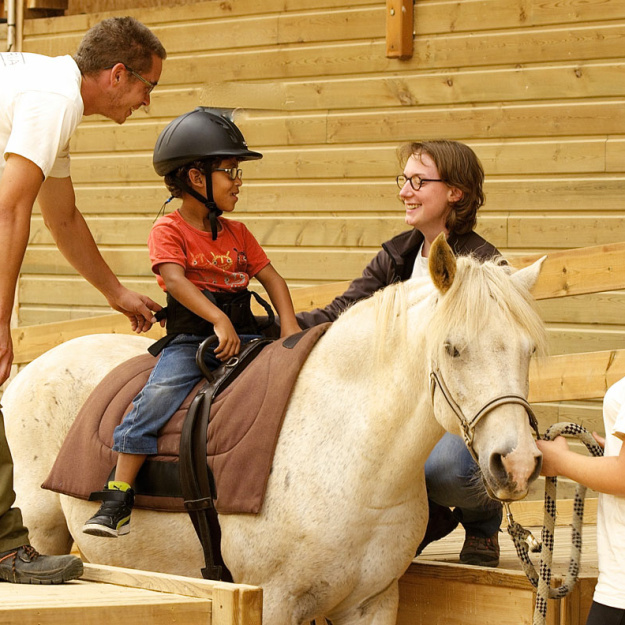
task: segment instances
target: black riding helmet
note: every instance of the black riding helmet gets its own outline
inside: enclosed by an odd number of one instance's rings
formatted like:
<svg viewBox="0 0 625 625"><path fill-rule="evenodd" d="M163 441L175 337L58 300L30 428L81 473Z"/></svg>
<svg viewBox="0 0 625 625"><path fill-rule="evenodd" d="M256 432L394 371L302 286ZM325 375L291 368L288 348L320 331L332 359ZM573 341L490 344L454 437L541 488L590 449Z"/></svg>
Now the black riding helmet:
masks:
<svg viewBox="0 0 625 625"><path fill-rule="evenodd" d="M249 150L241 132L235 124L225 115L225 111L203 107L198 108L175 119L162 131L157 140L153 156L153 164L157 174L164 176L191 162L208 158L235 158L241 161L262 159L262 153ZM184 180L177 178L175 182L178 187L203 203L208 208L213 241L217 235L216 217L222 213L215 204L212 192L211 176L206 176L206 197L204 197L189 186Z"/></svg>

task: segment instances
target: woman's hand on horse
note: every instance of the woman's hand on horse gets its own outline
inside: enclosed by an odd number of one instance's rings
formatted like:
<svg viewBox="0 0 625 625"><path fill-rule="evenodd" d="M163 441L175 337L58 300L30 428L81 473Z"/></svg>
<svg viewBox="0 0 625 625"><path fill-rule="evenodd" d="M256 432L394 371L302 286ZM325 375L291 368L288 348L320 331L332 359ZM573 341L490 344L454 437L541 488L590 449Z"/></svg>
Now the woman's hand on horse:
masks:
<svg viewBox="0 0 625 625"><path fill-rule="evenodd" d="M219 343L214 352L216 357L223 362L238 354L240 349L240 340L231 322L227 316L223 315L218 321L214 323L214 331L219 340Z"/></svg>

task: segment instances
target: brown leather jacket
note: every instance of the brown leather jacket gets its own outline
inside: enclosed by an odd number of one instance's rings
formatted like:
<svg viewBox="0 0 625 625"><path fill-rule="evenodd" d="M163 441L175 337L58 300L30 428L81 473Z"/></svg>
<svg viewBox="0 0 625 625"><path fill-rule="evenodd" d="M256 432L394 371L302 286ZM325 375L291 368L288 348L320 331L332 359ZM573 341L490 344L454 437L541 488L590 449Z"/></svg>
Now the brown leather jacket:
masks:
<svg viewBox="0 0 625 625"><path fill-rule="evenodd" d="M407 280L411 275L417 254L423 241L423 233L413 228L396 236L382 245L382 249L372 260L363 271L362 276L354 280L343 294L335 298L328 306L297 314L296 316L300 326L304 329L329 321L333 321L352 304L395 282ZM473 231L463 235L449 234L448 243L456 255L473 255L483 260L490 259L501 255L497 249Z"/></svg>

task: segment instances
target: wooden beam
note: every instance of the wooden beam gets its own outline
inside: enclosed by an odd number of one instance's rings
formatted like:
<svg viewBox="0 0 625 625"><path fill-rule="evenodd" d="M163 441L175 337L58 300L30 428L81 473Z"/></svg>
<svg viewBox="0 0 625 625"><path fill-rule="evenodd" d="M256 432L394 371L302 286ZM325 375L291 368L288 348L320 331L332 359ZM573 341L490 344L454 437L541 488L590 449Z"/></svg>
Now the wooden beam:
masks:
<svg viewBox="0 0 625 625"><path fill-rule="evenodd" d="M533 292L536 299L543 299L611 290L625 289L625 242L552 253L546 259ZM609 386L625 374L625 358L619 350L567 356L555 356L533 364L533 401L559 401L569 398L581 399L602 397ZM83 319L15 328L13 332L15 364L25 364L51 348L74 337L97 333L131 333L130 326L124 315L115 314ZM292 290L292 295L296 311L302 311L325 305L347 288L349 280ZM539 256L535 255L512 259L513 266L520 268L533 263ZM165 332L158 325L147 335L158 339ZM542 378L538 386L538 376Z"/></svg>
<svg viewBox="0 0 625 625"><path fill-rule="evenodd" d="M544 262L537 282L532 292L536 300L574 295L594 293L609 290L625 289L625 242L549 253ZM510 263L517 268L525 267L536 261L542 255L532 255L514 258Z"/></svg>
<svg viewBox="0 0 625 625"><path fill-rule="evenodd" d="M602 398L609 387L617 381L625 376L625 350L615 350L559 355L535 359L530 364L530 379L529 402L548 402Z"/></svg>
<svg viewBox="0 0 625 625"><path fill-rule="evenodd" d="M332 283L309 287L304 287L292 290L291 294L294 306L296 312L303 312L316 308L325 306L338 296L345 292L351 281L343 281Z"/></svg>
<svg viewBox="0 0 625 625"><path fill-rule="evenodd" d="M539 527L543 525L544 515L544 504L543 500L525 500L510 503L512 513L515 521L524 527ZM574 512L574 499L559 499L557 503L557 509L556 526L566 526L572 523ZM584 504L584 524L596 524L597 520L597 513L598 499L595 497L586 497ZM504 514L502 527L507 527L507 518Z"/></svg>
<svg viewBox="0 0 625 625"><path fill-rule="evenodd" d="M198 598L212 599L212 625L260 625L262 618L262 590L256 587L242 584L234 584L138 570L84 563L83 580L112 584Z"/></svg>
<svg viewBox="0 0 625 625"><path fill-rule="evenodd" d="M14 364L27 364L43 353L71 339L90 334L113 333L132 334L130 323L124 315L117 313L95 317L22 327L12 329L12 334L14 349ZM155 325L145 336L157 339L164 335L164 329L159 325Z"/></svg>
<svg viewBox="0 0 625 625"><path fill-rule="evenodd" d="M412 57L413 53L413 43L414 21L413 0L386 0L386 56L389 58L408 59Z"/></svg>
<svg viewBox="0 0 625 625"><path fill-rule="evenodd" d="M12 334L14 349L14 364L27 364L43 353L68 340L89 334L112 333L133 334L130 325L125 315L117 313L93 317L14 328ZM349 285L349 281L293 289L291 293L296 311L298 312L325 305L338 295L342 294ZM164 335L165 330L158 325L152 328L145 336L156 339ZM256 314L264 314L263 310L258 306L254 304L253 309Z"/></svg>

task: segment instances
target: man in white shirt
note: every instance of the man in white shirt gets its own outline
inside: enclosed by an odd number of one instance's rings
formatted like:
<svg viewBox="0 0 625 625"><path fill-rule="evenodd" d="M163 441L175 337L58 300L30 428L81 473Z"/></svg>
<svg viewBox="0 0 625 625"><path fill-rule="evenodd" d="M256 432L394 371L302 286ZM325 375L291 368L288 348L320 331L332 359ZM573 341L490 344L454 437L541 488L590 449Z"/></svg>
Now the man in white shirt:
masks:
<svg viewBox="0 0 625 625"><path fill-rule="evenodd" d="M115 276L102 257L83 217L76 207L69 165L69 140L84 115L101 114L121 124L138 108L150 104L150 93L159 80L166 51L153 32L133 18L108 18L93 27L85 35L74 58L69 56L53 58L27 53L0 53L0 212L0 246L4 260L0 278L0 385L9 376L13 355L10 326L15 290L28 239L32 208L37 198L45 222L63 255L86 279L103 293L111 306L128 317L134 331L147 331L154 321L153 312L161 308L148 297L126 289ZM82 562L74 556L47 556L39 554L29 545L27 528L23 525L20 509L14 507L13 466L0 412L0 579L17 583L60 583L82 575Z"/></svg>

